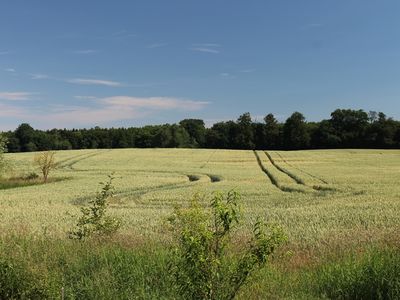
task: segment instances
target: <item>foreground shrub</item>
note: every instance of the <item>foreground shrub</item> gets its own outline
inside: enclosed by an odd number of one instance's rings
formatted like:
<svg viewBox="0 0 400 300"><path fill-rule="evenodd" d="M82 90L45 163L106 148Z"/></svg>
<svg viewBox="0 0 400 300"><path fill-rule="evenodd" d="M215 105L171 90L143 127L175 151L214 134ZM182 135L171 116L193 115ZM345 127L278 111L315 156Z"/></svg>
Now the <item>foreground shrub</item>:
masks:
<svg viewBox="0 0 400 300"><path fill-rule="evenodd" d="M268 257L287 239L279 227L267 224L258 220L254 225L252 238L248 243L247 248L240 254L227 250L232 249L232 241L231 237L239 222L240 217L238 203L240 197L238 193L232 191L224 195L220 193L215 193L209 207L204 209L200 204L199 197L195 197L189 208L177 208L170 220L178 240L178 244L174 250L171 265L171 271L174 277L179 294L185 299L233 299L239 290L243 286L254 271L267 265Z"/></svg>
<svg viewBox="0 0 400 300"><path fill-rule="evenodd" d="M332 299L400 299L400 253L399 249L382 250L380 249L374 249L368 251L360 257L353 255L341 261L328 264L324 266L316 275L320 293Z"/></svg>
<svg viewBox="0 0 400 300"><path fill-rule="evenodd" d="M75 239L81 240L94 235L101 236L105 236L113 234L120 228L121 224L120 220L106 215L106 210L108 206L108 200L113 194L114 188L112 184L114 177L109 174L107 183L102 183L102 190L96 195L95 199L89 201L90 206L81 208L82 216L79 218L75 229L69 232L69 237Z"/></svg>

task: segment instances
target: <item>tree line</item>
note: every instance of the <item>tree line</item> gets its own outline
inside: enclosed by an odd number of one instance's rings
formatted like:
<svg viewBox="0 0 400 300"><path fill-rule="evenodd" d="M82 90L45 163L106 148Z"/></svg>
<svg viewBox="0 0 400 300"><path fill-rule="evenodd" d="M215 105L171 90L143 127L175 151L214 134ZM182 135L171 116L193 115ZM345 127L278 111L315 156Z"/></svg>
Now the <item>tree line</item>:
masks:
<svg viewBox="0 0 400 300"><path fill-rule="evenodd" d="M319 122L307 122L303 114L295 111L285 122L279 122L273 114L267 114L260 123L253 121L250 113L244 113L235 121L227 121L215 123L211 128L206 128L203 119L185 119L176 124L153 125L141 127L117 128L66 129L36 130L26 123L20 124L16 130L3 133L8 141L7 147L9 152L22 152L52 150L111 148L208 148L231 149L271 149L282 150L352 148L400 148L400 121L389 118L381 112L345 109L338 109L331 113L330 118Z"/></svg>

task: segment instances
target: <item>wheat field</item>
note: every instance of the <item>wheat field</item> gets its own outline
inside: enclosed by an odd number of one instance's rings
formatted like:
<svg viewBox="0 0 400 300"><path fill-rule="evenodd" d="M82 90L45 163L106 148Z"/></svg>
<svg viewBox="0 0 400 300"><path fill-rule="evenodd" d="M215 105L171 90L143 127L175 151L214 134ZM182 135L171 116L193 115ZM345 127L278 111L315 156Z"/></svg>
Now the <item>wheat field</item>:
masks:
<svg viewBox="0 0 400 300"><path fill-rule="evenodd" d="M117 149L103 150L58 151L56 157L58 168L51 173L49 177L63 179L46 184L0 190L0 234L19 234L62 238L75 222L81 206L86 205L99 189L99 182L105 181L108 174L114 173L115 197L111 199L109 213L123 220L122 234L158 238L163 236L162 226L175 205L184 205L197 193L208 195L217 190L223 191L236 190L242 195L241 204L246 226L250 224L259 216L283 226L289 237L290 244L303 248L343 246L366 242L396 239L400 220L400 150L329 150L307 151L249 151L182 149ZM37 171L33 163L34 152L6 155L13 166L12 174L26 174Z"/></svg>

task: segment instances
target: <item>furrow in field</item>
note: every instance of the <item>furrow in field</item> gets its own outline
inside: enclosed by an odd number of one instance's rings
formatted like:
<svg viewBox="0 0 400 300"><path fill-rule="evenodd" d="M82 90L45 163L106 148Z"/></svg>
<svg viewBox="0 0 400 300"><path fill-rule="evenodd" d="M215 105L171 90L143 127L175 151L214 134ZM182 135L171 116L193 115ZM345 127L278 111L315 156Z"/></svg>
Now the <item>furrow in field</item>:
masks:
<svg viewBox="0 0 400 300"><path fill-rule="evenodd" d="M139 198L150 192L157 191L162 191L182 188L190 186L186 183L171 183L169 184L164 184L152 187L144 187L132 189L128 189L123 191L115 192L114 195L116 198L123 197L134 196ZM96 196L94 195L90 195L82 197L75 199L70 202L75 205L82 205L86 204L89 200L94 198Z"/></svg>
<svg viewBox="0 0 400 300"><path fill-rule="evenodd" d="M272 184L277 187L277 188L282 190L277 180L268 169L266 169L261 160L259 155L258 154L254 149L253 152L256 158L258 164L260 168L267 176Z"/></svg>
<svg viewBox="0 0 400 300"><path fill-rule="evenodd" d="M293 168L315 179L325 184L327 184L329 183L325 180L319 177L304 170L294 165L289 163L280 153L276 152L275 152L280 158L284 163Z"/></svg>
<svg viewBox="0 0 400 300"><path fill-rule="evenodd" d="M105 152L102 151L97 151L86 154L81 156L79 158L69 162L66 164L62 165L63 168L67 168L71 170L75 170L73 166L77 163L87 159L101 154ZM107 150L110 151L112 150Z"/></svg>
<svg viewBox="0 0 400 300"><path fill-rule="evenodd" d="M276 169L285 174L292 179L298 184L303 185L305 185L305 182L300 178L294 174L282 167L277 164L273 159L270 154L266 151L264 151L265 154L268 158L271 163Z"/></svg>
<svg viewBox="0 0 400 300"><path fill-rule="evenodd" d="M217 151L217 149L213 151L210 155L205 163L201 166L200 165L200 169L204 168L210 161L211 159Z"/></svg>
<svg viewBox="0 0 400 300"><path fill-rule="evenodd" d="M305 193L308 191L302 188L298 188L297 186L291 186L295 184L292 180L288 181L290 179L287 176L275 168L269 160L263 161L262 159L256 151L253 151L256 157L258 163L261 169L269 178L272 184L276 186L279 189L284 192L292 192ZM301 185L303 186L301 187L307 188L309 187ZM269 168L266 166L268 164Z"/></svg>
<svg viewBox="0 0 400 300"><path fill-rule="evenodd" d="M65 163L70 161L81 157L84 156L88 155L88 153L81 153L83 154L78 154L67 158L62 160L58 160L57 163L59 167L63 167L66 165L64 165Z"/></svg>
<svg viewBox="0 0 400 300"><path fill-rule="evenodd" d="M311 184L307 185L304 181L304 180L299 177L285 168L281 167L272 157L269 153L265 151L266 156L267 156L271 163L272 164L280 171L288 176L292 179L298 184L300 184L308 188L312 188L314 190L319 192L330 191L337 191L337 189L335 188L323 185L324 186L319 185L315 185ZM322 180L318 178L318 180L320 180L321 181ZM274 152L277 154L279 153Z"/></svg>

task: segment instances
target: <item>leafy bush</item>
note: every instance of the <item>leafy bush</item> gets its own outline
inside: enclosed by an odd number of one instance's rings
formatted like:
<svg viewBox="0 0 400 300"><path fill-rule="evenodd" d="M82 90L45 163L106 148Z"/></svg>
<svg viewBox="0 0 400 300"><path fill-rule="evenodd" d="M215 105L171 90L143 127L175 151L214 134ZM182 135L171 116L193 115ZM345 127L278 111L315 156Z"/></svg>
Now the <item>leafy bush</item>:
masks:
<svg viewBox="0 0 400 300"><path fill-rule="evenodd" d="M81 208L82 216L77 220L76 229L69 232L70 238L82 240L83 239L95 235L101 236L114 234L120 227L122 225L120 220L106 215L106 210L108 206L108 200L113 194L114 188L112 184L114 177L109 174L107 183L101 183L103 186L100 192L96 195L95 199L89 201L90 206Z"/></svg>
<svg viewBox="0 0 400 300"><path fill-rule="evenodd" d="M232 244L231 236L238 224L240 215L238 204L240 197L238 193L231 191L225 195L221 193L215 193L209 207L205 208L201 207L199 196L195 197L188 208L177 208L170 220L179 242L173 252L173 258L171 264L171 271L174 277L179 294L186 299L233 299L239 290L247 281L252 272L265 266L269 256L287 239L279 227L267 224L259 220L254 225L252 238L243 253L237 254L233 251L228 251Z"/></svg>

